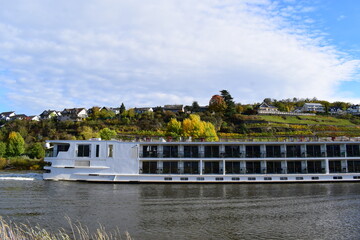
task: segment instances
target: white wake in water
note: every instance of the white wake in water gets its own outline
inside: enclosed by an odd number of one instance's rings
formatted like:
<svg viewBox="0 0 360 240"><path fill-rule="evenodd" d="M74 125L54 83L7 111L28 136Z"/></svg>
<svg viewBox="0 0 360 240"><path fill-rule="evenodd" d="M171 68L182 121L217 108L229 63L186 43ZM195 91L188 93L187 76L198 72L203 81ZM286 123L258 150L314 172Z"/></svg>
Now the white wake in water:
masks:
<svg viewBox="0 0 360 240"><path fill-rule="evenodd" d="M16 173L12 174L0 174L0 181L3 180L10 180L27 181L42 180L43 178L42 174L36 173L27 173L23 174Z"/></svg>

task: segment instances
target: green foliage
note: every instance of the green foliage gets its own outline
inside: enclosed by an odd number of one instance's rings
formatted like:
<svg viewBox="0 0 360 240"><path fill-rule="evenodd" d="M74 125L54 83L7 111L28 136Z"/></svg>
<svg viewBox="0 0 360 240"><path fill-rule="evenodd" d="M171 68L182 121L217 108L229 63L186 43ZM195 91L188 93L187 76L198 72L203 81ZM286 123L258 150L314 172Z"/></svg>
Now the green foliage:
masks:
<svg viewBox="0 0 360 240"><path fill-rule="evenodd" d="M44 161L42 160L35 160L28 158L30 157L22 156L18 156L16 157L10 157L9 160L8 164L10 168L14 168L20 170L41 170L44 165Z"/></svg>
<svg viewBox="0 0 360 240"><path fill-rule="evenodd" d="M105 128L101 130L100 130L99 134L101 138L101 139L106 140L110 140L116 136L117 134L115 130L110 130L109 128Z"/></svg>
<svg viewBox="0 0 360 240"><path fill-rule="evenodd" d="M6 152L6 143L4 142L0 142L0 157L1 157L5 156Z"/></svg>
<svg viewBox="0 0 360 240"><path fill-rule="evenodd" d="M92 128L88 126L85 126L81 127L81 130L80 135L82 139L87 140L92 139L90 138L95 138L99 136L99 134L92 129Z"/></svg>
<svg viewBox="0 0 360 240"><path fill-rule="evenodd" d="M7 155L10 156L18 156L24 153L25 149L25 142L22 136L17 132L10 132L7 143Z"/></svg>
<svg viewBox="0 0 360 240"><path fill-rule="evenodd" d="M233 98L227 90L221 90L221 95L224 100L226 105L225 114L228 118L229 117L233 116L236 112L235 105L235 101L234 103Z"/></svg>
<svg viewBox="0 0 360 240"><path fill-rule="evenodd" d="M40 159L44 158L45 154L45 150L42 144L38 142L36 143L35 143L29 147L27 153L30 158L33 158Z"/></svg>
<svg viewBox="0 0 360 240"><path fill-rule="evenodd" d="M182 127L181 122L179 122L174 118L172 118L168 124L167 127L166 132L166 136L169 136L174 138L177 139L182 135Z"/></svg>
<svg viewBox="0 0 360 240"><path fill-rule="evenodd" d="M1 158L0 156L0 170L5 169L3 168L7 165L7 161L6 158Z"/></svg>

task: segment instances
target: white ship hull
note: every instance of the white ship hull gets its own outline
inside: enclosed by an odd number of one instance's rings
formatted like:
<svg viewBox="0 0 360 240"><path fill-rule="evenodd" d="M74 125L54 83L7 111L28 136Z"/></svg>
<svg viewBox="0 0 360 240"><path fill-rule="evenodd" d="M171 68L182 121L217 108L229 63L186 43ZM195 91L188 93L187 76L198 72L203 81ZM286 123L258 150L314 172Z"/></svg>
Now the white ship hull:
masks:
<svg viewBox="0 0 360 240"><path fill-rule="evenodd" d="M303 183L326 182L341 182L360 181L360 142L223 142L127 142L91 140L87 141L48 141L49 150L45 159L50 165L45 167L44 180L50 180L132 183Z"/></svg>

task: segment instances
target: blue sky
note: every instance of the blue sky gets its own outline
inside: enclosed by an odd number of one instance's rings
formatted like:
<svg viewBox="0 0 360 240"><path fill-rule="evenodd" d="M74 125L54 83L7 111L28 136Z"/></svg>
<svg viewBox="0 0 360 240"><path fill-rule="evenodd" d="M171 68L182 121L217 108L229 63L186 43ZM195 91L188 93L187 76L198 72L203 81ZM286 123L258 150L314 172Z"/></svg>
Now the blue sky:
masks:
<svg viewBox="0 0 360 240"><path fill-rule="evenodd" d="M268 97L277 99L292 98L316 98L331 101L345 101L359 104L360 35L357 27L360 20L360 1L350 0L273 0L211 0L201 1L179 0L122 0L59 1L37 0L16 0L10 1L0 0L0 112L13 110L20 114L39 114L46 109L61 110L66 107L119 106L123 101L126 107L160 106L167 104L191 104L194 100L206 106L211 96L226 88L237 102L246 103L259 102Z"/></svg>

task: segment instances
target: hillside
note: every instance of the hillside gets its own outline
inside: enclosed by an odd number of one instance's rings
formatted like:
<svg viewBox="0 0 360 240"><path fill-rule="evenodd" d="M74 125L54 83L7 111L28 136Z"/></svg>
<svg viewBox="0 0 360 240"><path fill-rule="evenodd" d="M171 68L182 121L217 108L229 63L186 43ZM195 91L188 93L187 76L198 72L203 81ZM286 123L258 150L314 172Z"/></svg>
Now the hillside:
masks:
<svg viewBox="0 0 360 240"><path fill-rule="evenodd" d="M316 138L323 137L360 137L360 117L348 115L339 117L335 117L326 115L306 116L275 116L247 115L235 114L229 118L222 115L205 112L206 113L199 113L201 120L213 123L221 140L230 140L239 141L248 139L257 140L292 137L312 137ZM29 145L39 142L43 142L48 139L87 139L100 136L98 134L101 129L108 128L116 131L116 138L123 140L145 140L151 138L166 137L166 127L168 122L174 117L180 122L189 116L189 114L183 113L155 112L151 113L136 114L131 116L117 116L110 119L89 119L79 122L48 120L44 120L37 122L33 121L17 120L5 123L0 130L0 142L5 142L9 133L13 131L19 132L24 139L26 144Z"/></svg>

